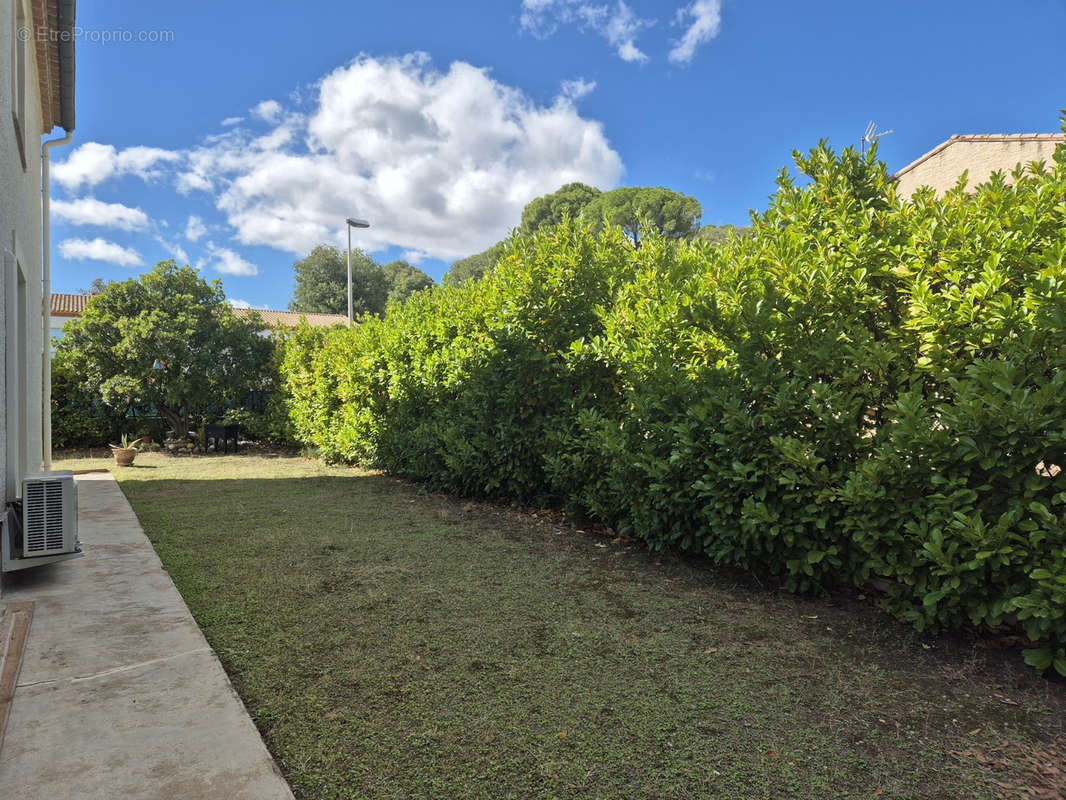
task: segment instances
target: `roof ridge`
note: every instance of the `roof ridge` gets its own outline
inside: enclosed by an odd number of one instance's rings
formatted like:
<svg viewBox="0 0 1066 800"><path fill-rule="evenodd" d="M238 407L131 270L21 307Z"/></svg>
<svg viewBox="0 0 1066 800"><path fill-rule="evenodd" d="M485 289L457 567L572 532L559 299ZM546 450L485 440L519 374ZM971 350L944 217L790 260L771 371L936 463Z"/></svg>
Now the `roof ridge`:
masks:
<svg viewBox="0 0 1066 800"><path fill-rule="evenodd" d="M897 171L893 177L898 178L910 171L925 161L940 153L949 146L957 142L1034 141L1066 141L1066 133L1019 133L1017 134L954 134L946 140Z"/></svg>

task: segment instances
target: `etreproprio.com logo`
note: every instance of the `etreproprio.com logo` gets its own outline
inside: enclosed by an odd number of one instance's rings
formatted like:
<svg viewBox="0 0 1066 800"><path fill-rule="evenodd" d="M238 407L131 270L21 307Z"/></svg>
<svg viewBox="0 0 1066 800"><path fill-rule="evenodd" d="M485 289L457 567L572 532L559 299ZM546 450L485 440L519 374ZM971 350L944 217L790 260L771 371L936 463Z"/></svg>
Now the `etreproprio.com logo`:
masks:
<svg viewBox="0 0 1066 800"><path fill-rule="evenodd" d="M173 30L94 29L77 26L66 30L59 30L44 26L33 28L22 26L17 31L18 40L25 42L32 40L39 42L81 42L94 44L159 43L172 43L176 37Z"/></svg>

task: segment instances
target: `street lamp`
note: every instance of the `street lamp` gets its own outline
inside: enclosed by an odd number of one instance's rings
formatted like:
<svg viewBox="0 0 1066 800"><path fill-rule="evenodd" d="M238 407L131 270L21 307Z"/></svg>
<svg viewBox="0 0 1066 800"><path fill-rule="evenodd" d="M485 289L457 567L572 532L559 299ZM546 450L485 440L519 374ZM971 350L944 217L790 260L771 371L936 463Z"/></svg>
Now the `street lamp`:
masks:
<svg viewBox="0 0 1066 800"><path fill-rule="evenodd" d="M347 262L347 300L348 326L351 326L353 319L353 305L352 272L351 255L352 251L351 240L351 231L352 227L361 228L370 228L369 222L365 220L352 218L347 218L346 223L348 239Z"/></svg>

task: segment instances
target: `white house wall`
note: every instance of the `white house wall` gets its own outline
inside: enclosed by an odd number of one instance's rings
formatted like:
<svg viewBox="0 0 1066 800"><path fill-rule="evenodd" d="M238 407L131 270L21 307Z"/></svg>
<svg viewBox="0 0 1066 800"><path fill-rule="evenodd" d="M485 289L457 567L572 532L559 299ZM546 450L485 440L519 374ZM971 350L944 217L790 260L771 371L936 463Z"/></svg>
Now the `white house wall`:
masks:
<svg viewBox="0 0 1066 800"><path fill-rule="evenodd" d="M26 168L22 163L13 120L12 67L15 5L21 4L24 20L33 20L28 0L0 0L0 89L0 252L11 252L18 261L26 277L27 328L21 331L26 360L26 386L13 387L6 370L6 359L0 358L0 383L5 410L14 391L22 392L27 417L20 422L27 434L27 462L21 465L22 472L40 469L41 437L42 247L40 176L41 172L40 143L41 120L36 56L32 39L27 44L25 67L25 146ZM5 412L0 417L0 501L9 501L5 491L9 478L20 478L7 475L7 444L13 433L8 430ZM7 297L1 297L0 310L0 352L5 352L11 342L13 321L6 318ZM4 286L0 292L7 292L10 287Z"/></svg>

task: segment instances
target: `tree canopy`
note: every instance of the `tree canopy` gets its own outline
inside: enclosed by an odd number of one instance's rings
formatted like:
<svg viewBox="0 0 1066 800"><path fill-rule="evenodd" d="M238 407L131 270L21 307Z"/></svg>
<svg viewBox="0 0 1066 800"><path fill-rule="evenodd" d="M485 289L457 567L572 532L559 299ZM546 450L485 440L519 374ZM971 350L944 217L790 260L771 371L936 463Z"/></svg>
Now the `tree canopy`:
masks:
<svg viewBox="0 0 1066 800"><path fill-rule="evenodd" d="M389 289L387 297L387 303L404 302L414 293L434 285L433 279L426 273L404 260L395 260L386 264L382 267Z"/></svg>
<svg viewBox="0 0 1066 800"><path fill-rule="evenodd" d="M522 213L520 231L524 233L533 233L542 228L557 225L567 218L576 220L587 204L601 194L601 190L578 181L565 185L552 193L535 198L526 205ZM458 282L479 278L493 269L505 250L506 238L479 253L455 261L446 273L451 281Z"/></svg>
<svg viewBox="0 0 1066 800"><path fill-rule="evenodd" d="M639 248L646 233L645 225L669 240L689 237L698 230L702 210L700 204L695 198L661 187L625 187L601 194L588 203L582 212L581 219L595 228L600 228L604 225L621 226L634 248Z"/></svg>
<svg viewBox="0 0 1066 800"><path fill-rule="evenodd" d="M736 226L729 224L719 226L713 225L704 225L691 237L696 240L706 241L716 244L724 243L728 240L731 234L746 235L751 231L751 228L746 226Z"/></svg>
<svg viewBox="0 0 1066 800"><path fill-rule="evenodd" d="M598 230L606 224L622 226L634 247L639 247L644 234L643 224L648 221L654 230L671 239L691 238L706 229L707 234L701 237L716 241L723 240L727 234L723 231L717 239L710 229L721 230L714 226L698 227L702 209L697 199L662 187L629 187L606 192L579 182L574 182L561 187L555 192L536 198L526 205L522 213L520 233L529 234L560 223L565 219L579 220ZM484 251L453 262L447 273L449 281L458 282L479 278L493 269L504 251L507 240L502 240Z"/></svg>
<svg viewBox="0 0 1066 800"><path fill-rule="evenodd" d="M294 263L295 283L294 297L289 305L290 310L309 313L347 314L347 258L344 252L333 246L321 245L314 248L308 256ZM352 249L352 264L353 314L357 316L368 313L382 315L389 301L403 301L414 292L433 284L433 279L421 270L402 260L393 261L383 267L361 250Z"/></svg>
<svg viewBox="0 0 1066 800"><path fill-rule="evenodd" d="M453 263L446 274L451 282L461 282L479 278L492 270L503 253L505 246L505 240L493 245L484 251L459 260Z"/></svg>
<svg viewBox="0 0 1066 800"><path fill-rule="evenodd" d="M57 360L69 359L79 364L85 388L96 392L108 406L124 409L130 405L154 405L179 436L187 435L191 423L206 414L221 415L226 405L244 400L270 356L271 342L258 334L264 323L255 315L245 319L237 318L226 299L219 281L206 282L195 269L168 261L161 262L149 273L121 282L110 282L89 299L83 316L66 324L66 336L57 343Z"/></svg>
<svg viewBox="0 0 1066 800"><path fill-rule="evenodd" d="M557 225L566 218L577 219L585 207L603 192L598 189L579 182L574 182L563 186L553 193L536 198L526 205L522 213L521 228L524 233L533 233L543 227Z"/></svg>

